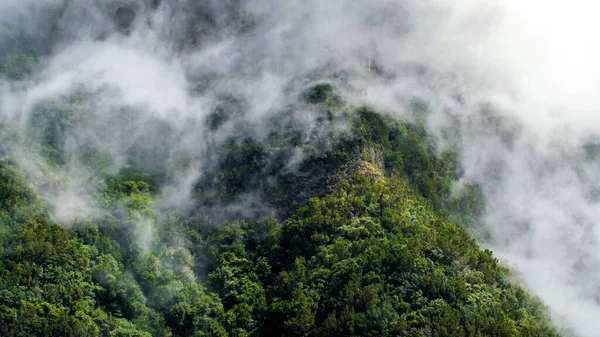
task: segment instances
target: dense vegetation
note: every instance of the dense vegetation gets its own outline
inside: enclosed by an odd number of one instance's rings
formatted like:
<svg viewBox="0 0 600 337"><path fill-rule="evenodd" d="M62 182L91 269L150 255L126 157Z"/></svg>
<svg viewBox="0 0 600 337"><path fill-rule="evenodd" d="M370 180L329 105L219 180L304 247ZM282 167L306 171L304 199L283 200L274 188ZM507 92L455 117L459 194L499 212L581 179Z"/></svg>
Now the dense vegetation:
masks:
<svg viewBox="0 0 600 337"><path fill-rule="evenodd" d="M451 153L437 153L421 125L397 120L369 109L347 106L331 84L319 84L302 93L299 104L315 117L318 126L307 133L282 111L267 136L254 135L251 125L237 125L247 131L207 148L208 164L195 186L194 211L187 213L158 209L154 199L170 178L166 168L143 164L153 150L139 145L131 148L128 168L114 175L101 170L108 157L92 147L81 155L81 161L97 168L101 181L93 195L103 212L60 227L19 166L6 155L0 161L0 329L3 336L471 336L557 336L542 304L513 282L510 273L486 250L481 250L463 227L449 219L471 223L483 209L482 197L476 186L469 187L459 199L450 198L450 188L457 173L457 162ZM80 120L69 107L75 106L72 98L62 105L46 105L44 112L33 116L36 133L31 135L41 161L58 168L67 161L63 138ZM239 113L243 105L228 96L207 120L207 128L215 132ZM31 61L19 54L8 60L2 68L6 75L18 78ZM262 205L248 204L251 211L228 207L239 203L248 194ZM288 164L301 153L293 168Z"/></svg>

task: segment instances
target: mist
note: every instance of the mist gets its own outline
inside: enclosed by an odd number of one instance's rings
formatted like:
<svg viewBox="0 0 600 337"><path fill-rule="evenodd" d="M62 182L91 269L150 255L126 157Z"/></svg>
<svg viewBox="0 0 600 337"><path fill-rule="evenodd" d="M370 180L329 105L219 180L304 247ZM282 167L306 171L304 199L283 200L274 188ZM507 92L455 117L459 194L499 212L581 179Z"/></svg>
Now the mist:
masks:
<svg viewBox="0 0 600 337"><path fill-rule="evenodd" d="M588 1L493 1L475 0L459 3L445 0L421 1L290 1L283 3L269 0L225 1L108 1L101 4L92 0L4 1L0 3L0 57L7 59L12 52L34 52L39 56L26 78L0 78L0 153L15 155L53 208L55 217L65 224L99 211L92 194L100 181L80 153L87 148L104 154L103 172L114 173L133 164L127 160L132 147L154 155L137 163L150 171L164 167L167 182L158 199L159 207L189 209L194 184L213 163L203 154L209 144L224 142L228 136L246 132L264 138L288 105L297 111L292 117L298 128L310 130L319 126L295 105L299 94L309 85L321 81L333 81L329 75L344 71L346 75L340 85L350 103L370 105L408 119L410 102L416 98L428 104L427 124L440 146L458 151L464 171L461 181L481 184L488 203L484 220L476 235L518 273L527 287L549 305L556 322L579 336L593 336L600 327L596 319L600 314L600 204L600 129L600 84L600 43L597 5ZM36 159L33 129L41 110L67 100L76 108L80 123L65 128L64 156L59 167L40 165ZM234 119L213 130L207 127L208 114L224 104L234 104ZM243 195L234 208L252 209L252 199ZM289 162L291 168L302 154L297 152ZM368 64L377 64L376 76Z"/></svg>

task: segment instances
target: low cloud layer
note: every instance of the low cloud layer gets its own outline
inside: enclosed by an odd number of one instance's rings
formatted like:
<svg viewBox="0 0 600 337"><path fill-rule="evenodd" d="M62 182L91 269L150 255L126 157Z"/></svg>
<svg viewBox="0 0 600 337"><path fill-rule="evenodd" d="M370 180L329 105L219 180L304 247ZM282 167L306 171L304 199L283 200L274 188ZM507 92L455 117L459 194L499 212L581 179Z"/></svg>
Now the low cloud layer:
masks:
<svg viewBox="0 0 600 337"><path fill-rule="evenodd" d="M174 2L121 0L101 3L89 0L9 1L0 4L0 57L8 59L16 52L40 55L28 76L18 79L0 78L0 124L4 125L1 150L20 155L23 165L42 182L58 181L59 190L52 190L57 218L66 221L95 209L90 194L97 182L79 153L90 148L104 155L107 173L127 167L127 153L134 147L157 155L140 164L149 167L180 164L159 200L170 207L184 205L207 159L201 156L208 143L221 141L237 130L230 124L210 132L205 125L208 114L233 95L245 112L238 118L255 126L255 134L270 128L266 121L281 114L281 107L293 103L306 86L344 69L352 92L348 99L406 116L409 101L417 97L429 104L429 127L440 143L460 151L465 180L480 183L489 202L482 232L492 250L520 273L532 291L549 304L556 321L582 337L593 336L600 327L595 319L600 313L600 213L599 97L600 45L596 15L600 6L586 0L562 1L415 1L290 1L283 3L271 0L183 1ZM44 107L66 101L81 115L74 126L61 126L66 135L64 169L38 167L33 151L17 139L28 138ZM378 75L372 75L375 63Z"/></svg>

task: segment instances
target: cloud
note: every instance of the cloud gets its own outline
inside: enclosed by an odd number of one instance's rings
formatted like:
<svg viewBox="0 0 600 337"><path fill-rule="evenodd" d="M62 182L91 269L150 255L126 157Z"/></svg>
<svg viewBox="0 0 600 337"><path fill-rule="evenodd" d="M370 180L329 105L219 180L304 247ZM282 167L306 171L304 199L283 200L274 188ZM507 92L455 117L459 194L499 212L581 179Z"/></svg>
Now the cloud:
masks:
<svg viewBox="0 0 600 337"><path fill-rule="evenodd" d="M63 206L57 209L64 219L90 206L85 196L96 181L77 154L85 147L95 149L109 157L107 170L114 172L128 165L127 158L133 148L156 154L140 162L147 167L169 166L173 180L158 200L168 206L189 204L189 194L209 159L201 156L208 143L222 141L237 131L231 122L212 132L205 127L206 117L231 94L241 108L236 118L255 127L252 133L267 135L269 128L268 120L282 114L281 107L292 104L307 84L340 70L347 71L352 92L349 96L354 103L367 103L406 117L410 101L417 98L429 104L428 126L439 142L459 151L465 171L463 179L480 183L489 203L483 230L491 236L487 244L520 273L533 292L549 304L555 317L579 336L593 336L599 327L594 318L600 314L600 254L599 193L598 148L600 55L600 24L595 17L600 5L585 0L559 1L474 0L459 2L447 0L301 1L248 0L244 1L114 1L101 4L90 0L52 1L2 1L0 21L0 55L22 50L39 52L39 70L21 81L0 80L0 123L9 123L15 132L27 134L42 103L84 94L89 102L78 110L86 117L65 128L66 169L56 174L72 177L64 190ZM374 77L368 65L376 64L382 75ZM26 166L34 172L35 159ZM451 139L444 131L452 127ZM25 42L16 47L15 38Z"/></svg>

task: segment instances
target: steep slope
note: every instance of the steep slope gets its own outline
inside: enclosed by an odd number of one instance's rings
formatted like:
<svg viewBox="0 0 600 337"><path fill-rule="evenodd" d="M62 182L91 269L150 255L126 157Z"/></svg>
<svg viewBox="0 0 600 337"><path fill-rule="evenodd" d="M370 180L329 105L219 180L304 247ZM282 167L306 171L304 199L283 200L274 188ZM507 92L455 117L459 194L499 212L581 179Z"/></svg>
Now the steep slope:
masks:
<svg viewBox="0 0 600 337"><path fill-rule="evenodd" d="M165 179L142 166L134 166L115 175L98 172L102 180L94 195L102 212L74 222L68 230L56 225L22 174L3 160L0 181L2 244L0 287L1 328L10 335L115 336L351 336L557 336L543 305L511 280L510 272L499 264L490 251L480 249L464 228L448 220L449 213L456 218L475 216L481 203L476 193L449 204L450 189L457 165L451 153L438 154L420 125L398 121L367 108L346 107L330 85L317 85L302 97L325 124L340 115L350 126L339 131L318 133L313 143L293 138L294 129L265 138L230 139L209 150L219 164L197 183L194 212L186 213L157 208L155 200ZM276 159L301 145L306 152L295 170L287 168ZM254 212L242 212L234 207L244 194L263 201ZM53 151L45 155L56 166Z"/></svg>
<svg viewBox="0 0 600 337"><path fill-rule="evenodd" d="M428 136L422 123L426 110L415 103L407 117L412 123L347 103L333 85L346 85L343 72L318 77L326 80L290 90L295 96L273 114L249 117L252 104L231 94L216 93L211 113L183 127L132 104L103 106L106 93L82 88L66 94L39 100L23 118L0 119L0 331L7 336L473 336L558 336L542 303L519 286L488 250L481 250L463 226L474 226L485 205L478 186L468 186L458 198L451 198L451 186L461 173L454 153L440 151ZM1 59L0 75L17 88L35 75L38 59L25 53L13 53ZM122 34L128 34L132 14L122 10Z"/></svg>
<svg viewBox="0 0 600 337"><path fill-rule="evenodd" d="M265 335L350 336L558 336L550 324L542 305L510 281L509 271L500 266L489 250L481 251L464 230L436 213L429 202L421 197L410 185L406 178L384 174L371 163L361 162L357 169L347 173L331 194L314 198L281 223L271 217L255 222L233 222L216 231L210 238L210 245L216 263L209 277L209 283L222 299L224 307L224 327L235 335L255 334Z"/></svg>
<svg viewBox="0 0 600 337"><path fill-rule="evenodd" d="M66 230L53 222L44 209L43 205L31 187L27 185L24 175L17 171L4 159L0 159L0 266L0 330L4 336L151 336L143 330L154 332L159 331L138 326L124 319L108 314L97 304L96 299L107 290L96 283L93 274L98 268L90 258L92 247L83 245L74 233ZM160 325L160 317L154 317L159 320L153 324ZM128 301L132 300L130 293Z"/></svg>

